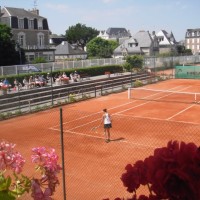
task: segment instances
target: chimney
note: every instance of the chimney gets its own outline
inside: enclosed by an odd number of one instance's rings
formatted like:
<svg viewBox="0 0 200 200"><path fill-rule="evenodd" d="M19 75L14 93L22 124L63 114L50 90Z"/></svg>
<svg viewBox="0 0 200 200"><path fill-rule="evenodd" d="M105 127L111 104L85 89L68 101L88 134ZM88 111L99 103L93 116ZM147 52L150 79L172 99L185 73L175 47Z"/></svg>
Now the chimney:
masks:
<svg viewBox="0 0 200 200"><path fill-rule="evenodd" d="M37 9L32 9L34 10L30 10L30 12L39 16L39 10Z"/></svg>

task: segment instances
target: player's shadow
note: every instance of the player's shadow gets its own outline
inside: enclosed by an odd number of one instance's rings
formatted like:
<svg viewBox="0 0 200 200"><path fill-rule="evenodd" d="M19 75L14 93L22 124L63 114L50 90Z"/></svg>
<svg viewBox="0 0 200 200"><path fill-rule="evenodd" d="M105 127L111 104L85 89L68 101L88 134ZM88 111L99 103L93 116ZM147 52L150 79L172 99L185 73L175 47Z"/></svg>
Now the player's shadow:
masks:
<svg viewBox="0 0 200 200"><path fill-rule="evenodd" d="M121 137L119 138L109 140L112 142L118 141L125 140L125 138Z"/></svg>

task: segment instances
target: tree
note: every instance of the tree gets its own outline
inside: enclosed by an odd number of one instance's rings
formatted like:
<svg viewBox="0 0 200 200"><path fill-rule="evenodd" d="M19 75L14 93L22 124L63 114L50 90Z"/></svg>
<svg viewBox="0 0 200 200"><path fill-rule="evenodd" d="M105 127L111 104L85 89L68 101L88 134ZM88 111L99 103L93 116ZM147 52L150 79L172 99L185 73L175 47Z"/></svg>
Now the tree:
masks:
<svg viewBox="0 0 200 200"><path fill-rule="evenodd" d="M10 27L6 26L8 25L0 24L0 66L5 66L9 65L20 64L20 61L25 60L24 52L22 49L18 49L20 50L20 54L19 56L19 51L16 51L16 45L15 41L12 38L13 35L12 35Z"/></svg>
<svg viewBox="0 0 200 200"><path fill-rule="evenodd" d="M87 45L87 49L88 57L106 58L110 58L112 55L115 48L119 45L118 42L109 40L106 40L99 37L97 37L89 41Z"/></svg>
<svg viewBox="0 0 200 200"><path fill-rule="evenodd" d="M97 31L97 30L82 24L79 23L74 26L69 27L69 28L66 32L65 36L68 42L72 44L76 44L84 50L84 48L89 41L98 35L99 31Z"/></svg>
<svg viewBox="0 0 200 200"><path fill-rule="evenodd" d="M124 65L124 68L129 71L131 71L133 69L137 70L135 71L140 71L138 70L142 69L143 65L143 56L139 55L134 55L132 56L128 56L126 57L126 61Z"/></svg>

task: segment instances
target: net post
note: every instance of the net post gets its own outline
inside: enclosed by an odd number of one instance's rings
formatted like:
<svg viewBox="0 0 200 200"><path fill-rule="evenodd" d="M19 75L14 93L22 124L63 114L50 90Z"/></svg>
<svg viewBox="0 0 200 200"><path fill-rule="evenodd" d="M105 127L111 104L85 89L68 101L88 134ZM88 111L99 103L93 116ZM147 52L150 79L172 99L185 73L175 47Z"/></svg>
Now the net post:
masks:
<svg viewBox="0 0 200 200"><path fill-rule="evenodd" d="M128 99L131 99L131 88L129 86L128 91Z"/></svg>

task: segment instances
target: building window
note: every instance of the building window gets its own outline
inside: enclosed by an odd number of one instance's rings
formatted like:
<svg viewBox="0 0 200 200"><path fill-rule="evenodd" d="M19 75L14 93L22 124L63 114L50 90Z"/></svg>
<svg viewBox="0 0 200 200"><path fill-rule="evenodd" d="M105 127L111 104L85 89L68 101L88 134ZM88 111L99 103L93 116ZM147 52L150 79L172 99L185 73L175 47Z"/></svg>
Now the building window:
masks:
<svg viewBox="0 0 200 200"><path fill-rule="evenodd" d="M38 46L43 48L44 46L44 34L40 33L38 35Z"/></svg>
<svg viewBox="0 0 200 200"><path fill-rule="evenodd" d="M18 35L18 42L21 47L25 47L26 43L25 40L26 42L25 34L22 32L21 31Z"/></svg>
<svg viewBox="0 0 200 200"><path fill-rule="evenodd" d="M194 39L192 39L192 43L194 43Z"/></svg>
<svg viewBox="0 0 200 200"><path fill-rule="evenodd" d="M199 43L199 38L197 38L197 43Z"/></svg>
<svg viewBox="0 0 200 200"><path fill-rule="evenodd" d="M199 50L199 45L197 45L197 50Z"/></svg>
<svg viewBox="0 0 200 200"><path fill-rule="evenodd" d="M19 29L24 29L24 19L18 19L18 25Z"/></svg>
<svg viewBox="0 0 200 200"><path fill-rule="evenodd" d="M34 20L29 20L28 23L29 29L34 29Z"/></svg>
<svg viewBox="0 0 200 200"><path fill-rule="evenodd" d="M38 22L38 29L43 30L42 20L39 19Z"/></svg>
<svg viewBox="0 0 200 200"><path fill-rule="evenodd" d="M193 44L192 46L192 50L196 49L195 48Z"/></svg>
<svg viewBox="0 0 200 200"><path fill-rule="evenodd" d="M133 44L132 43L128 43L129 48L130 47L133 47Z"/></svg>

